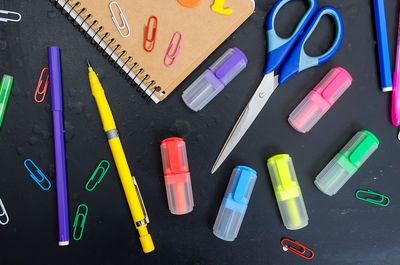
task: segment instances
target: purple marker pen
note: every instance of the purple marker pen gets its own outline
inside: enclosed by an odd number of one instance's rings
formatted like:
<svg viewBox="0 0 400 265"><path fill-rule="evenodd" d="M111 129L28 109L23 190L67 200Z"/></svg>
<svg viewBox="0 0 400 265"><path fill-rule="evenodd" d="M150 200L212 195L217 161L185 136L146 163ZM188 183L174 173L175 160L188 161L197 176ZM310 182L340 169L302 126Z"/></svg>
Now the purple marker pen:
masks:
<svg viewBox="0 0 400 265"><path fill-rule="evenodd" d="M210 67L183 92L182 99L188 107L194 111L199 111L209 103L218 93L224 89L226 85L234 79L247 65L247 59L243 52L237 48L230 48Z"/></svg>
<svg viewBox="0 0 400 265"><path fill-rule="evenodd" d="M51 106L53 122L54 155L56 180L57 203L58 215L59 237L59 246L65 246L69 245L69 228L68 205L67 191L65 159L64 138L63 117L62 92L60 57L60 52L59 47L53 46L48 47L48 61L51 101Z"/></svg>

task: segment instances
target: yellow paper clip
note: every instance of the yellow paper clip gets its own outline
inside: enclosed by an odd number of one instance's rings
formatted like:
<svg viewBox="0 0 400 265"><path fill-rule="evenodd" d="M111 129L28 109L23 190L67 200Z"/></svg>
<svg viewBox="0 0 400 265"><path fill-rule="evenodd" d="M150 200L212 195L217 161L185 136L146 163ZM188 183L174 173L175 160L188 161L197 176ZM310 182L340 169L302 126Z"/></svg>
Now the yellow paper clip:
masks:
<svg viewBox="0 0 400 265"><path fill-rule="evenodd" d="M215 0L214 3L211 8L213 11L224 15L231 15L233 11L231 8L224 8L224 4L225 0Z"/></svg>

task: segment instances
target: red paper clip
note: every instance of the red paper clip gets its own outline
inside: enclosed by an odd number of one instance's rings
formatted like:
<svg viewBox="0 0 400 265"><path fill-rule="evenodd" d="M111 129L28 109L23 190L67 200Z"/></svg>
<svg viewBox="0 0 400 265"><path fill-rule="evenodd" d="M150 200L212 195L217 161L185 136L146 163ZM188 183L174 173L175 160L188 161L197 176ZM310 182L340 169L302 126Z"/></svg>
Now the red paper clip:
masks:
<svg viewBox="0 0 400 265"><path fill-rule="evenodd" d="M47 91L49 80L49 75L48 73L49 69L47 68L43 68L40 75L38 83L36 89L34 99L37 103L42 103L45 98L46 93ZM46 70L47 72L47 77L44 85L42 90L39 89L41 88L43 81L43 76ZM42 95L41 99L38 99L38 95Z"/></svg>
<svg viewBox="0 0 400 265"><path fill-rule="evenodd" d="M165 66L170 67L174 64L177 56L180 50L181 46L180 47L182 40L182 33L180 32L176 32L173 37L170 44L168 51L165 57L164 62ZM175 51L172 56L170 51L174 50L174 43L177 36L180 36L179 40L176 45ZM169 58L171 61L172 62L168 64L167 61Z"/></svg>
<svg viewBox="0 0 400 265"><path fill-rule="evenodd" d="M314 252L310 249L303 245L298 242L291 240L287 238L283 238L281 241L281 245L283 246L283 250L285 251L289 250L302 257L306 259L312 259L314 256ZM292 246L284 243L286 241L289 242L294 245ZM297 248L293 247L295 246L299 247Z"/></svg>
<svg viewBox="0 0 400 265"><path fill-rule="evenodd" d="M151 16L148 21L148 25L146 27L145 39L144 44L144 48L147 52L151 52L154 49L155 45L156 36L157 30L158 21L157 17L153 16ZM150 39L148 38L150 26L152 20L154 20L154 24L152 38ZM149 49L147 48L148 44L147 46L148 42L151 46L151 48Z"/></svg>

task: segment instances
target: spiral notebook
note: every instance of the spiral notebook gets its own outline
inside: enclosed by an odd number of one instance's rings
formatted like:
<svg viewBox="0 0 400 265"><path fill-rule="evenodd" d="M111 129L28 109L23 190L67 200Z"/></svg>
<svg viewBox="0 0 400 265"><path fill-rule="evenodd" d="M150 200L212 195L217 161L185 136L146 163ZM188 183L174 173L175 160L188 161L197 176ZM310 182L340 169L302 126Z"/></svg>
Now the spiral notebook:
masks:
<svg viewBox="0 0 400 265"><path fill-rule="evenodd" d="M255 6L254 0L226 0L224 6L233 10L232 15L223 15L210 10L214 0L202 0L199 5L193 8L185 8L175 0L116 0L120 7L130 28L130 37L122 37L112 19L112 14L109 7L111 0L51 0L80 31L106 58L133 86L146 99L151 99L157 103L163 100L231 34L253 13ZM144 44L145 28L150 16L158 17L158 23L155 47L151 53L144 51ZM174 65L170 67L164 66L164 59L175 32L182 32L181 48ZM120 14L116 13L117 20Z"/></svg>

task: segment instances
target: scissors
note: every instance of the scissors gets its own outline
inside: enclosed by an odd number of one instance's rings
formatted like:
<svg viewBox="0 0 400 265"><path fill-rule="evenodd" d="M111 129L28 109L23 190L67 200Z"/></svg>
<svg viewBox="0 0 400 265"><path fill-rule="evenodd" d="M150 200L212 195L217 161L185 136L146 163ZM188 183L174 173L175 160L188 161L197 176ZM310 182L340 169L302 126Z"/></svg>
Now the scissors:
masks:
<svg viewBox="0 0 400 265"><path fill-rule="evenodd" d="M309 4L309 8L299 22L291 36L287 38L282 38L278 36L274 28L276 15L282 7L293 0L279 0L274 5L267 16L266 27L268 46L266 65L263 79L239 118L224 145L211 171L212 174L216 171L238 143L253 122L277 87L282 84L292 76L308 68L322 64L331 58L338 50L343 38L343 23L339 13L334 7L323 7L316 11L317 5L317 0L307 0ZM334 41L331 47L322 55L315 57L308 56L304 49L304 45L315 29L323 15L327 15L332 17L336 27L336 32ZM275 73L276 69L282 65L279 75Z"/></svg>

